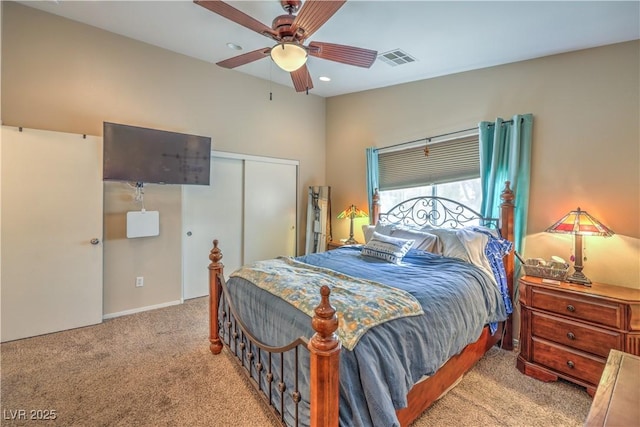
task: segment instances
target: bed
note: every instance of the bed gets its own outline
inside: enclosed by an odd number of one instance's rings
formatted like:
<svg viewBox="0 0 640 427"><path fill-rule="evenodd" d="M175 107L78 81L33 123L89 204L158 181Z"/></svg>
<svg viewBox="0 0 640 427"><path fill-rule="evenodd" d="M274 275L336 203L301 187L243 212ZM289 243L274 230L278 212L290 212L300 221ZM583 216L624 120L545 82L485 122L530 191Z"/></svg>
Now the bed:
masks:
<svg viewBox="0 0 640 427"><path fill-rule="evenodd" d="M483 218L476 212L452 200L430 197L416 198L403 202L385 213L379 213L374 197L373 224L366 232L372 234L365 245L345 246L325 253L263 261L238 269L225 281L219 241L215 240L210 255L210 350L216 355L226 348L233 355L264 401L283 425L338 426L406 426L455 384L492 347L500 342L504 349L512 349L510 297L513 293L513 194L507 182L501 195L500 218ZM386 259L388 245L403 249L399 259ZM451 245L454 240L461 243L468 256L463 260L456 256L461 244Z"/></svg>

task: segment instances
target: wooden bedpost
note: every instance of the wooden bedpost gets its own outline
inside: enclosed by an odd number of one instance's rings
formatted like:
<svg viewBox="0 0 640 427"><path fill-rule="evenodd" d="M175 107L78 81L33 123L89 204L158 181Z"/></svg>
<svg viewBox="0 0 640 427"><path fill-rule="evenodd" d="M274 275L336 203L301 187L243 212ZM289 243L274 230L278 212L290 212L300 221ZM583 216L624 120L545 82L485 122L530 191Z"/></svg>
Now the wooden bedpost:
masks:
<svg viewBox="0 0 640 427"><path fill-rule="evenodd" d="M224 266L220 261L223 256L221 251L218 247L218 241L216 238L213 242L213 247L210 253L209 258L211 262L208 267L209 271L209 310L210 320L209 318L210 334L209 338L210 344L210 351L214 354L218 354L221 352L223 345L219 335L218 311L222 287L220 283L219 275L222 275Z"/></svg>
<svg viewBox="0 0 640 427"><path fill-rule="evenodd" d="M335 333L338 326L338 321L335 310L329 303L330 288L326 285L321 287L321 302L315 309L315 315L312 320L312 327L316 332L309 342L308 347L310 354L310 427L337 427L339 423L339 369L341 344Z"/></svg>
<svg viewBox="0 0 640 427"><path fill-rule="evenodd" d="M505 187L501 194L501 211L500 216L501 220L500 227L502 237L514 242L514 200L515 196L510 187L510 181L505 181ZM507 278L507 284L509 292L514 308L517 302L514 298L514 282L515 262L514 249L504 259L505 270ZM502 348L508 350L513 350L513 329L512 316L509 316L505 324L505 332L502 344Z"/></svg>
<svg viewBox="0 0 640 427"><path fill-rule="evenodd" d="M379 219L379 215L380 205L379 201L380 199L379 193L377 188L376 187L372 196L372 202L370 220L370 224L372 225L376 225Z"/></svg>

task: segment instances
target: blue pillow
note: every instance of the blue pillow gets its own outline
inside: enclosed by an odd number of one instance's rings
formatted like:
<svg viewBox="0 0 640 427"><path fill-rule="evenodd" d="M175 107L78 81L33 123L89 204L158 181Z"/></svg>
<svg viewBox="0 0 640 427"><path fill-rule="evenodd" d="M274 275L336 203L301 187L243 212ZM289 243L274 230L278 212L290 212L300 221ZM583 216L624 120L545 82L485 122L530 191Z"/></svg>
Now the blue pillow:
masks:
<svg viewBox="0 0 640 427"><path fill-rule="evenodd" d="M410 240L382 235L374 231L371 239L362 249L361 254L364 255L384 260L398 265L414 243L414 240Z"/></svg>

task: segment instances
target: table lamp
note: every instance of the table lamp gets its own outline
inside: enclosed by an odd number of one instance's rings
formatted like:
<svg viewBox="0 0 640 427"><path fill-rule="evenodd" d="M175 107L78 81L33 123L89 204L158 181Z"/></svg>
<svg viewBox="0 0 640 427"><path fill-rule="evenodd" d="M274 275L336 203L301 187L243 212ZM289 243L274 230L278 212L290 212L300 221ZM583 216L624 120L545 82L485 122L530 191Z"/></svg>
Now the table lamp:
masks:
<svg viewBox="0 0 640 427"><path fill-rule="evenodd" d="M354 218L364 218L369 216L365 211L359 209L353 204L346 209L340 213L337 217L339 219L350 218L350 234L349 239L344 244L357 244L358 242L353 238L354 234L353 227L353 222Z"/></svg>
<svg viewBox="0 0 640 427"><path fill-rule="evenodd" d="M586 286L590 286L591 282L582 272L583 252L582 236L602 236L607 237L612 236L614 232L586 212L581 210L578 206L577 210L571 211L547 229L546 232L554 233L573 234L575 242L574 260L574 273L566 279L569 282L582 284Z"/></svg>

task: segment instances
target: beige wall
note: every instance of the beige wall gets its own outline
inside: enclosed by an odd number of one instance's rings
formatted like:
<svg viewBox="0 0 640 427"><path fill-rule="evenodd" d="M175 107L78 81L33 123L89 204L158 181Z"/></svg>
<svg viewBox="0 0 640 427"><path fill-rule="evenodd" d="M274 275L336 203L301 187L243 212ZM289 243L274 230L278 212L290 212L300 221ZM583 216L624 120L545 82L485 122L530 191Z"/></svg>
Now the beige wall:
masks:
<svg viewBox="0 0 640 427"><path fill-rule="evenodd" d="M3 2L2 67L2 123L8 125L94 135L102 135L102 121L108 121L210 136L214 150L299 160L299 251L304 249L307 186L325 184L325 100L317 96L298 94L291 89L152 46L10 2ZM131 201L132 194L125 184L109 183L105 185L104 313L108 314L175 301L181 299L181 186L145 185L145 207L149 210L160 210L161 235L156 238L126 240L124 228L126 211L140 208ZM145 276L145 286L139 289L134 286L136 276ZM269 101L269 92L272 88L274 101Z"/></svg>
<svg viewBox="0 0 640 427"><path fill-rule="evenodd" d="M332 185L334 212L351 203L366 207L364 147L380 147L475 126L480 121L530 112L534 114L533 156L529 228L525 256L569 255L572 240L542 231L567 211L581 206L617 232L613 238L587 238L586 274L594 280L640 288L640 228L639 45L637 41L448 76L327 99L297 94L290 89L228 70L10 2L3 2L1 114L3 124L101 136L103 120L211 136L216 150L300 160L298 250L304 248L306 189L309 185ZM124 212L137 208L125 184L105 184L105 314L175 301L181 296L181 187L146 185L145 208L161 211L161 237L133 240L124 239ZM333 219L334 238L347 237L349 222ZM134 282L137 275L145 275L145 288L135 288ZM269 88L273 88L274 100L269 102ZM282 118L293 111L294 121Z"/></svg>
<svg viewBox="0 0 640 427"><path fill-rule="evenodd" d="M545 229L570 210L581 207L618 233L611 238L585 237L586 259L584 272L593 280L640 289L640 70L640 41L625 43L553 56L327 99L327 183L331 186L334 206L340 207L351 203L366 206L366 190L364 149L371 146L382 147L416 139L474 127L478 122L502 117L508 120L513 114L533 113L534 117L529 215L525 257L549 257L555 254L568 259L573 243L571 237L544 233ZM348 236L348 222L334 221L334 238Z"/></svg>

